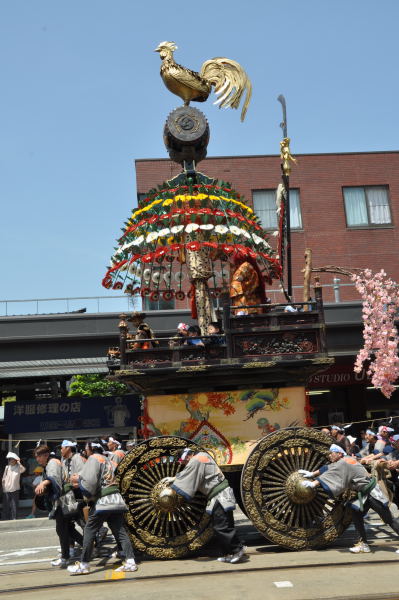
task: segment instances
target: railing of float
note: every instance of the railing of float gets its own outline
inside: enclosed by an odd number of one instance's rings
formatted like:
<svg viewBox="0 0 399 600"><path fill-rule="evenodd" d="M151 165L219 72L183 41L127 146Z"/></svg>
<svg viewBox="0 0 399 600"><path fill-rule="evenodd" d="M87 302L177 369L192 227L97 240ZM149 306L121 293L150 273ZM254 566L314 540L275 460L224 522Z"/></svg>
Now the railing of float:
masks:
<svg viewBox="0 0 399 600"><path fill-rule="evenodd" d="M120 329L120 344L118 348L110 348L108 364L111 370L127 367L138 368L148 368L166 367L178 364L194 364L200 362L209 364L216 363L226 359L236 359L240 361L252 360L257 357L310 358L325 356L327 352L326 348L324 314L321 298L317 292L315 301L304 303L294 303L290 305L280 303L233 307L228 303L222 306L223 333L217 335L217 344L214 336L198 335L199 345L189 345L188 338L182 344L174 337L164 337L141 339L128 338L126 323ZM265 312L234 315L235 312L254 310L260 308ZM291 312L286 311L288 305L292 308Z"/></svg>

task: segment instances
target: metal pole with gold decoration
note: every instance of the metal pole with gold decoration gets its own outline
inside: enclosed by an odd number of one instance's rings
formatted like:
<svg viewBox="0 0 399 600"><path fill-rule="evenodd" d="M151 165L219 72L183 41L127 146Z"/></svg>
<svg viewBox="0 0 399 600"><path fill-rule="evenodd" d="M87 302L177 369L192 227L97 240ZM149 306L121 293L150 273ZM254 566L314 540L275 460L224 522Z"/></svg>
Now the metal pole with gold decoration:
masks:
<svg viewBox="0 0 399 600"><path fill-rule="evenodd" d="M282 179L284 187L284 200L285 232L281 230L280 234L285 236L285 242L287 282L287 287L286 294L291 302L292 292L292 272L291 249L290 205L289 180L291 169L291 162L296 163L296 159L292 157L290 150L290 139L287 133L287 122L286 101L284 95L279 95L277 99L282 104L283 116L283 121L279 124L283 131L283 139L280 143L280 156L282 160L281 164L282 174ZM283 265L283 256L280 256L280 260ZM282 244L282 251L285 251Z"/></svg>

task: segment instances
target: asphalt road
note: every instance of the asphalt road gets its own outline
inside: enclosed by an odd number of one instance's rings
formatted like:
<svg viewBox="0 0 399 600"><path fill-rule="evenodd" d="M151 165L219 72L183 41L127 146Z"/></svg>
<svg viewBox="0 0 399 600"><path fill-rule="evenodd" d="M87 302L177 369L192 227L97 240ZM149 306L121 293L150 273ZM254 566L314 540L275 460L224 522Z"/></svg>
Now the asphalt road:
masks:
<svg viewBox="0 0 399 600"><path fill-rule="evenodd" d="M207 555L193 559L169 561L144 560L136 573L127 573L123 579L115 579L114 559L101 558L93 561L91 574L72 578L65 570L52 568L49 561L58 554L58 542L53 523L45 519L0 523L0 599L47 600L62 600L80 595L86 599L106 600L117 596L118 600L129 600L133 597L143 600L165 597L174 599L213 600L218 597L228 600L260 599L266 600L308 600L315 598L330 600L399 600L399 579L397 575L399 555L394 552L399 546L399 542L389 528L378 524L377 517L373 518L369 526L373 553L359 556L350 554L347 549L354 540L354 532L349 530L327 550L291 552L270 545L252 529L243 515L238 515L238 527L248 546L248 559L237 565L222 564Z"/></svg>

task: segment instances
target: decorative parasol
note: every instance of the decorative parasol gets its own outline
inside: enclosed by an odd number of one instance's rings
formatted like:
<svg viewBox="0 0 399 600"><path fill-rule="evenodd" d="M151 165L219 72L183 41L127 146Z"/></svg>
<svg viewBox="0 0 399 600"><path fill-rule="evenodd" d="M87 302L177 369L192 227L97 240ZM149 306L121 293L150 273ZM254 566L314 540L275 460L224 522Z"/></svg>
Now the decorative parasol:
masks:
<svg viewBox="0 0 399 600"><path fill-rule="evenodd" d="M211 184L199 183L193 184L190 177L185 177L187 185L173 186L173 180L162 185L158 191L153 190L143 199L126 224L125 230L111 259L111 263L102 282L104 287L124 291L130 294L137 294L155 301L161 298L165 300L193 298L201 280L205 284L200 292L216 298L229 284L231 267L245 261L256 262L265 281L271 283L271 279L280 277L281 269L258 218L254 212L228 184L216 182ZM196 180L200 179L200 174L196 172Z"/></svg>

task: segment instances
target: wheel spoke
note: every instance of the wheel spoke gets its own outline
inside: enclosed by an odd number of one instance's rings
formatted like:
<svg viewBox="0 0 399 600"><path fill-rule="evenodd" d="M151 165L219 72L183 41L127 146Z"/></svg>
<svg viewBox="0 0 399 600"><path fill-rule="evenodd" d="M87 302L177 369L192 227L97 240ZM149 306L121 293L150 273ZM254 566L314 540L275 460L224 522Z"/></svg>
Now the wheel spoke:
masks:
<svg viewBox="0 0 399 600"><path fill-rule="evenodd" d="M263 473L262 476L262 480L265 481L274 481L279 484L286 481L286 477L280 476L279 477L274 474L272 474L271 470L268 471Z"/></svg>

